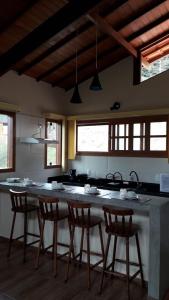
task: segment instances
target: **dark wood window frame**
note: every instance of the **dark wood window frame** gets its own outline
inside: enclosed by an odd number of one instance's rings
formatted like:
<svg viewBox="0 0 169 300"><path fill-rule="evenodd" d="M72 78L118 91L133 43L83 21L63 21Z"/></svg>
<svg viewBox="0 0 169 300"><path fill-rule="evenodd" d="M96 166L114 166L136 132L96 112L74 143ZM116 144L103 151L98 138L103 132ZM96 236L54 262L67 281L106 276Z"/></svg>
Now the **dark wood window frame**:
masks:
<svg viewBox="0 0 169 300"><path fill-rule="evenodd" d="M0 173L5 173L14 172L15 170L16 150L16 113L8 111L0 110L0 114L6 115L12 118L12 128L9 129L12 131L12 136L7 138L10 138L10 147L9 151L13 151L12 152L10 156L11 162L12 167L10 168L0 169Z"/></svg>
<svg viewBox="0 0 169 300"><path fill-rule="evenodd" d="M60 168L61 168L62 164L62 120L49 119L45 119L45 138L47 138L47 126L48 122L55 123L61 125L60 141L59 145L60 145L59 149L60 155L60 164L52 165L51 166L47 165L47 145L45 145L45 150L44 161L44 165L45 169Z"/></svg>
<svg viewBox="0 0 169 300"><path fill-rule="evenodd" d="M108 124L109 126L109 148L108 152L96 152L84 151L78 152L77 149L77 145L78 141L76 139L76 154L78 155L103 156L111 156L134 157L160 157L164 158L168 157L168 153L169 147L168 149L169 135L169 119L168 115L163 115L159 116L143 116L123 118L99 120L81 121L77 121L76 130L76 135L77 137L77 132L78 126L93 125L99 125ZM150 147L150 123L153 122L162 122L164 121L168 122L167 123L166 146L166 151L154 151L149 149ZM112 132L112 125L116 125L118 124L129 124L129 149L127 150L113 150L112 148L112 144L115 145L114 130ZM135 123L145 123L145 150L133 150L133 138L138 136L133 136L133 124ZM143 136L143 134L140 134L140 140ZM157 136L152 136L155 137Z"/></svg>

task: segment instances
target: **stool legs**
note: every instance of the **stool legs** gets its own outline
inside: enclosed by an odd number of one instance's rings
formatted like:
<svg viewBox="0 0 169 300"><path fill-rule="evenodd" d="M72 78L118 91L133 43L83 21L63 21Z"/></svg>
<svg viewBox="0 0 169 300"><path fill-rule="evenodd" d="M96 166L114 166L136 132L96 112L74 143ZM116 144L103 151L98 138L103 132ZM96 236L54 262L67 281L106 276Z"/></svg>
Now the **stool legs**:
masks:
<svg viewBox="0 0 169 300"><path fill-rule="evenodd" d="M90 268L90 232L88 227L86 231L87 231L87 261L88 275L88 289L92 288L91 287L91 283Z"/></svg>
<svg viewBox="0 0 169 300"><path fill-rule="evenodd" d="M69 281L68 280L69 274L70 265L71 261L71 255L73 247L74 235L75 230L75 226L71 226L70 229L70 241L69 252L68 259L67 268L65 282Z"/></svg>
<svg viewBox="0 0 169 300"><path fill-rule="evenodd" d="M81 241L80 247L80 251L79 264L79 268L81 266L82 260L83 244L84 238L84 228L82 228Z"/></svg>
<svg viewBox="0 0 169 300"><path fill-rule="evenodd" d="M140 272L142 284L143 288L145 284L144 282L144 279L142 266L141 255L140 251L140 247L138 235L136 232L135 236L137 249L138 256L138 260L140 269Z"/></svg>
<svg viewBox="0 0 169 300"><path fill-rule="evenodd" d="M23 255L23 263L25 263L26 259L26 253L27 239L27 212L25 212L24 215L24 240Z"/></svg>
<svg viewBox="0 0 169 300"><path fill-rule="evenodd" d="M129 238L126 238L126 272L127 278L126 276L127 282L127 288L128 300L130 300L130 272L129 257Z"/></svg>
<svg viewBox="0 0 169 300"><path fill-rule="evenodd" d="M102 232L101 224L97 225L99 226L99 234L100 238L101 248L103 260L104 260L104 246Z"/></svg>
<svg viewBox="0 0 169 300"><path fill-rule="evenodd" d="M11 249L13 238L14 227L16 218L16 212L14 212L13 215L12 225L11 230L9 242L8 253L7 252L7 257L10 257L11 251Z"/></svg>
<svg viewBox="0 0 169 300"><path fill-rule="evenodd" d="M57 236L57 221L54 221L54 235L53 248L54 262L54 276L56 276L57 272L57 243L58 245Z"/></svg>
<svg viewBox="0 0 169 300"><path fill-rule="evenodd" d="M39 260L41 248L43 244L43 238L44 232L45 220L43 220L41 226L40 235L40 239L38 248L36 260L35 265L36 270L39 266Z"/></svg>
<svg viewBox="0 0 169 300"><path fill-rule="evenodd" d="M112 269L112 272L114 272L115 262L116 255L117 241L117 237L115 234L114 238L114 242L113 255Z"/></svg>
<svg viewBox="0 0 169 300"><path fill-rule="evenodd" d="M101 295L103 285L104 277L107 264L107 261L109 249L111 238L111 234L108 234L107 243L105 252L105 256L103 264L103 268L102 273L100 287L100 293Z"/></svg>

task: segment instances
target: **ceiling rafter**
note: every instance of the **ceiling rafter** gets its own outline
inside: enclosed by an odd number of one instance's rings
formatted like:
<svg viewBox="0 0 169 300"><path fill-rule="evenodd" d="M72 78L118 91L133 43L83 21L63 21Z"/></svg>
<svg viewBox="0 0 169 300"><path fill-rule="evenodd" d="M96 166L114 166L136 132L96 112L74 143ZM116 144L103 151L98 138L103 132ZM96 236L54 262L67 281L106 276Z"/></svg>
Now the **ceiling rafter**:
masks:
<svg viewBox="0 0 169 300"><path fill-rule="evenodd" d="M58 84L59 83L64 81L67 80L73 76L74 72L73 71L71 72L65 76L63 77L59 80L53 83L53 86L57 86ZM151 26L150 25L155 22L152 22L149 26L149 27L146 26L144 34L145 33L146 33L150 30ZM140 35L140 30L136 31L135 34L134 39L139 37L140 36L139 33ZM133 34L131 34L127 39L128 42L131 41L129 42L133 41ZM86 67L91 64L91 62L90 60L88 64L85 64L85 68ZM116 51L117 48L116 47L118 46L116 46L112 48L112 50L113 52L115 48ZM136 49L139 51L140 53L140 49ZM73 87L73 82L72 85L70 88ZM101 54L102 56L103 59L103 54ZM160 18L158 20L162 18L160 16Z"/></svg>
<svg viewBox="0 0 169 300"><path fill-rule="evenodd" d="M131 15L127 20L127 21L125 20L116 25L115 26L115 30L121 31L120 30L129 25L133 22L142 17L153 10L154 9L159 7L162 3L166 2L166 0L154 0L153 3L151 3L147 6L140 9L139 10L136 14ZM75 59L75 54L66 59L50 68L46 71L39 75L37 78L38 81L42 80L46 77L54 72L66 64L70 62L74 59ZM89 47L87 46L78 51L78 55L84 54L84 53L88 51L93 47L95 47L95 42L89 45ZM98 46L100 42L102 42L105 38L106 40L106 36L104 37L98 41ZM147 62L144 63L147 64Z"/></svg>
<svg viewBox="0 0 169 300"><path fill-rule="evenodd" d="M31 7L35 5L39 0L29 0L27 4L26 2L26 5L21 9L23 10L21 10L7 22L6 23L4 26L0 28L0 33L4 32L7 28L11 26L18 18L28 11Z"/></svg>
<svg viewBox="0 0 169 300"><path fill-rule="evenodd" d="M55 44L51 47L46 50L41 54L21 68L18 72L19 75L21 75L28 70L45 59L53 53L61 48L77 37L77 30L75 30ZM128 2L128 0L115 0L111 5L111 6L107 12L107 10L102 13L101 15L104 16L108 15L118 8L122 6L124 4ZM93 27L93 25L89 20L87 23L78 28L78 35L79 35L86 32L91 28Z"/></svg>
<svg viewBox="0 0 169 300"><path fill-rule="evenodd" d="M59 33L81 17L99 4L102 0L84 0L79 2L79 0L73 0L67 4L61 9L39 26L30 33L24 38L5 53L0 56L0 75L2 75L6 72L12 67L20 60L27 55L37 48L53 36Z"/></svg>
<svg viewBox="0 0 169 300"><path fill-rule="evenodd" d="M113 28L108 22L96 13L91 13L93 14L89 14L88 17L91 21L99 27L101 31L105 33L109 36L116 40L118 43L119 44L126 49L128 53L136 58L138 57L136 49L129 43L129 42L125 40L121 34L115 30Z"/></svg>

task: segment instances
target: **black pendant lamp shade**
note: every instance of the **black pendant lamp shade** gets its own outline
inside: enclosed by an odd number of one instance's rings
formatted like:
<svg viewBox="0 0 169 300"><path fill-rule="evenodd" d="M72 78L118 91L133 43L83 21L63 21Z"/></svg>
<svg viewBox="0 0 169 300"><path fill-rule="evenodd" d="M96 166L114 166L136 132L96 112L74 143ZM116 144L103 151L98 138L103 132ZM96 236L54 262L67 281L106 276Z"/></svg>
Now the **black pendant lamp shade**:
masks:
<svg viewBox="0 0 169 300"><path fill-rule="evenodd" d="M76 70L75 76L76 74L76 79L73 93L72 97L70 101L71 103L78 104L82 103L81 97L80 97L78 85L77 74L77 48L76 50L76 67L75 72Z"/></svg>
<svg viewBox="0 0 169 300"><path fill-rule="evenodd" d="M70 101L72 103L78 104L83 102L82 101L79 93L79 91L78 84L76 82L74 89L72 97Z"/></svg>
<svg viewBox="0 0 169 300"><path fill-rule="evenodd" d="M98 57L97 42L97 38L98 40L97 33L97 26L96 28L96 72L90 86L90 90L94 91L98 91L102 90L102 87L99 79L98 70Z"/></svg>
<svg viewBox="0 0 169 300"><path fill-rule="evenodd" d="M103 89L102 88L99 78L98 74L97 72L94 76L90 86L90 90L94 91L98 91Z"/></svg>

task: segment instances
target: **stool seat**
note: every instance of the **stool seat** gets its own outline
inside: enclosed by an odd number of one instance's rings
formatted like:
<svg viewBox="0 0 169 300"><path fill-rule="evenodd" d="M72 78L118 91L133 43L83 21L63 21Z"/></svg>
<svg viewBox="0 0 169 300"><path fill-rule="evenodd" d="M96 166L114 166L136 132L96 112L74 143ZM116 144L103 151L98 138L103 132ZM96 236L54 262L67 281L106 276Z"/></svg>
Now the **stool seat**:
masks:
<svg viewBox="0 0 169 300"><path fill-rule="evenodd" d="M74 223L73 224L78 227L83 228L83 227L85 228L89 228L93 227L102 223L102 218L95 216L90 216L90 222L88 216L80 216L74 219Z"/></svg>
<svg viewBox="0 0 169 300"><path fill-rule="evenodd" d="M51 221L58 221L62 220L66 218L68 218L68 211L59 209L59 211L57 210L51 212L43 213L42 216L44 220Z"/></svg>
<svg viewBox="0 0 169 300"><path fill-rule="evenodd" d="M139 230L139 226L137 224L133 224L133 222L131 227L131 224L126 222L125 225L121 222L115 223L117 222L112 222L110 226L106 226L106 233L119 236L120 237L131 237L135 235Z"/></svg>
<svg viewBox="0 0 169 300"><path fill-rule="evenodd" d="M28 205L23 205L18 207L12 208L12 210L13 212L22 213L34 211L35 211L39 208L35 205L31 204L26 204Z"/></svg>

